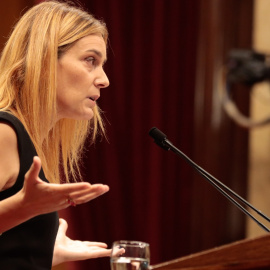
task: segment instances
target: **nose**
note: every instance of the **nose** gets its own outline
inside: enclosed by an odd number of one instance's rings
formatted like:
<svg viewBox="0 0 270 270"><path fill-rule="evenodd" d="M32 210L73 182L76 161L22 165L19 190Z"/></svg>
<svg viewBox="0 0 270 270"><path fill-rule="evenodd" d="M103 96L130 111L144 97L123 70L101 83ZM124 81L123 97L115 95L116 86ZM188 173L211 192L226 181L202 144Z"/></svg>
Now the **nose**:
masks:
<svg viewBox="0 0 270 270"><path fill-rule="evenodd" d="M104 88L108 87L110 83L109 84L109 80L103 68L101 68L101 70L95 81L95 84L97 88Z"/></svg>

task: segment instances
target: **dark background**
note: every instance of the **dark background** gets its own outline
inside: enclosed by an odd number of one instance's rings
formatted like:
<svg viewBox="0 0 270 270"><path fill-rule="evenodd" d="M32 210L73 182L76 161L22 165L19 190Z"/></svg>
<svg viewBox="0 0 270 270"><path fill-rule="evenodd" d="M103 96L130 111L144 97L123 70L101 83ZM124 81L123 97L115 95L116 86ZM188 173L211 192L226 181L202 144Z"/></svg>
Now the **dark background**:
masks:
<svg viewBox="0 0 270 270"><path fill-rule="evenodd" d="M104 183L110 185L110 192L89 203L61 212L61 216L65 217L69 224L69 235L76 239L106 242L110 246L114 240L138 240L150 243L151 255L151 265L245 238L245 217L186 163L172 152L166 152L154 144L148 133L151 127L156 126L164 132L174 144L198 164L245 198L246 192L248 149L248 135L247 131L235 125L224 112L220 100L220 91L218 77L221 65L225 62L227 53L233 48L251 48L253 0L81 0L83 6L98 18L105 20L109 30L108 61L105 68L111 84L109 88L102 90L99 105L103 109L106 120L108 142L104 139L91 147L87 147L83 171L86 181L93 183ZM67 264L65 269L109 269L109 258ZM234 97L243 112L248 113L248 96L246 87L235 87ZM21 6L32 5L27 1L22 1ZM15 20L9 16L9 21Z"/></svg>

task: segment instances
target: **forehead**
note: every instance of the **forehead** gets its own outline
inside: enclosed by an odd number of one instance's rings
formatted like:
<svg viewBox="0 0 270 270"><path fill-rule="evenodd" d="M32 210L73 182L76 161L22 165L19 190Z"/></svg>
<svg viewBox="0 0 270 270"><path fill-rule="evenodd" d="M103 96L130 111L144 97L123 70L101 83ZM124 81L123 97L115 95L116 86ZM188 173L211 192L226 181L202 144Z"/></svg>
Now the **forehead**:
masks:
<svg viewBox="0 0 270 270"><path fill-rule="evenodd" d="M73 46L70 48L70 52L77 52L75 51L85 52L93 50L100 52L101 56L104 58L106 58L106 45L104 40L102 36L96 35L89 35L87 36L82 38L75 42Z"/></svg>

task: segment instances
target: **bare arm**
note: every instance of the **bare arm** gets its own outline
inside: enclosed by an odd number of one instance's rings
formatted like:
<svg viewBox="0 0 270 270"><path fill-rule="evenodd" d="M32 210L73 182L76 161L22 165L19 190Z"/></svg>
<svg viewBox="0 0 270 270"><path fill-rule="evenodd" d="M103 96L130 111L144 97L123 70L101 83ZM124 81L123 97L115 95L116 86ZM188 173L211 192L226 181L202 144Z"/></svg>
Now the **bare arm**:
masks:
<svg viewBox="0 0 270 270"><path fill-rule="evenodd" d="M5 123L0 123L0 191L10 188L15 182L19 172L19 158L16 134L12 127ZM17 194L9 198L0 202L0 233L19 224L25 220L30 218L24 211L22 203L22 197Z"/></svg>
<svg viewBox="0 0 270 270"><path fill-rule="evenodd" d="M23 188L16 194L4 200L0 201L0 234L33 217L38 215L60 210L68 207L69 205L67 199L72 198L76 204L81 204L89 201L103 194L109 190L108 186L100 184L91 185L91 184L85 182L72 184L50 184L43 181L38 177L41 167L41 160L36 156L31 167L25 176L25 180ZM0 124L0 190L3 190L11 186L15 183L19 170L19 159L18 155L16 134L12 128L5 124Z"/></svg>

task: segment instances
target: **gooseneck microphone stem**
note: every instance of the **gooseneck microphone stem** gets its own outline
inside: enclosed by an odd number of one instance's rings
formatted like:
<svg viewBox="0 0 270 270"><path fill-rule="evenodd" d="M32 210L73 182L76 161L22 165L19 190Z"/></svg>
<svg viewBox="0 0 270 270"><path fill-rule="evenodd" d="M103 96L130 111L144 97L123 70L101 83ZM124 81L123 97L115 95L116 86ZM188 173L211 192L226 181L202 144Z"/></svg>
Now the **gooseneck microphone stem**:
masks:
<svg viewBox="0 0 270 270"><path fill-rule="evenodd" d="M268 232L270 231L265 225L258 220L248 211L237 201L229 194L231 194L245 205L249 207L262 217L267 221L270 222L270 218L257 209L239 195L232 190L209 173L199 166L194 162L187 156L172 144L167 138L167 136L158 129L154 127L150 130L149 135L154 138L154 142L158 145L165 150L170 150L182 158L186 161L201 175L213 186L221 193L238 208L244 213L252 219L263 229Z"/></svg>

